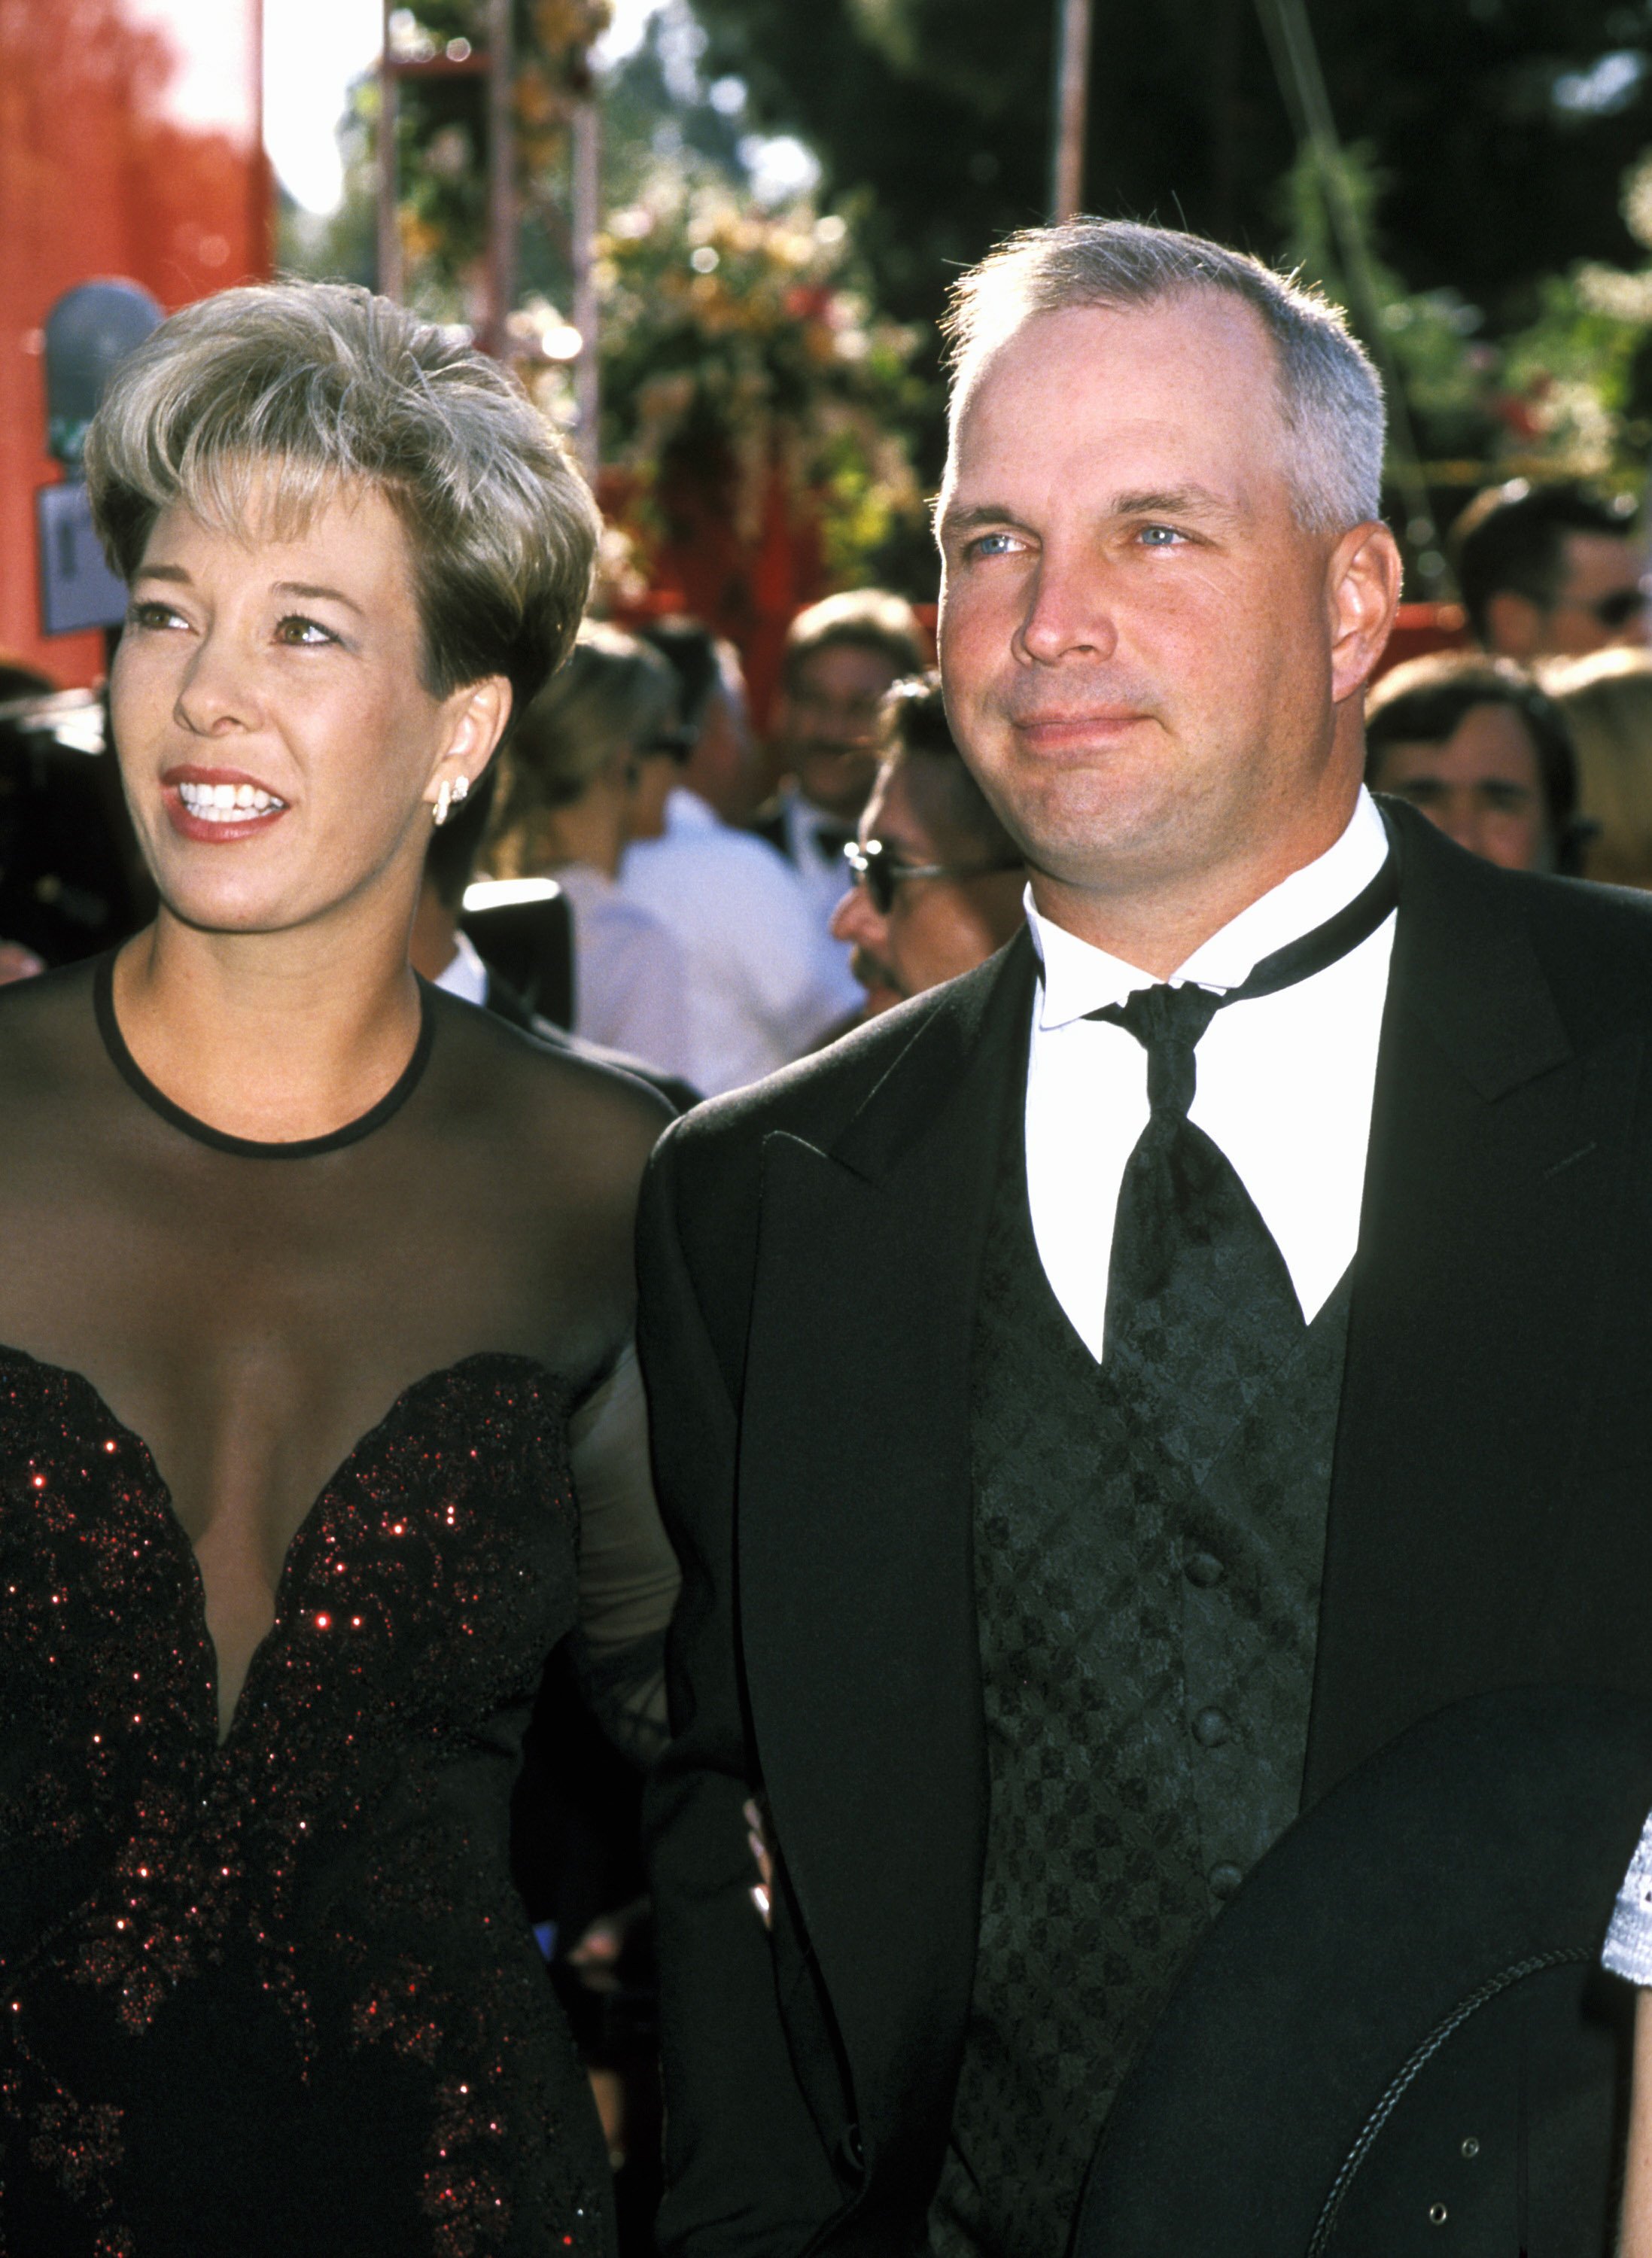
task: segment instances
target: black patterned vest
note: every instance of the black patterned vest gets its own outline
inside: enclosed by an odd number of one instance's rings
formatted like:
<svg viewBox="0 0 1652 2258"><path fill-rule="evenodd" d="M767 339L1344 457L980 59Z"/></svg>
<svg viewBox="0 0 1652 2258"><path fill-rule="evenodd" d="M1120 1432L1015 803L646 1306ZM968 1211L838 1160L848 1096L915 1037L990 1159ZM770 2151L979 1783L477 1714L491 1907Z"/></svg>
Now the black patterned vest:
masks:
<svg viewBox="0 0 1652 2258"><path fill-rule="evenodd" d="M1304 1764L1331 1463L1346 1337L1347 1279L1307 1331L1283 1335L1272 1369L1246 1377L1242 1400L1215 1401L1208 1374L1155 1374L1156 1400L1127 1402L1074 1331L1048 1286L1032 1238L1018 1110L1001 1168L978 1303L972 1387L975 1580L991 1799L975 1989L950 2148L930 2227L939 2258L1060 2258L1086 2165L1115 2092L1188 1956L1249 1869L1296 1815Z"/></svg>

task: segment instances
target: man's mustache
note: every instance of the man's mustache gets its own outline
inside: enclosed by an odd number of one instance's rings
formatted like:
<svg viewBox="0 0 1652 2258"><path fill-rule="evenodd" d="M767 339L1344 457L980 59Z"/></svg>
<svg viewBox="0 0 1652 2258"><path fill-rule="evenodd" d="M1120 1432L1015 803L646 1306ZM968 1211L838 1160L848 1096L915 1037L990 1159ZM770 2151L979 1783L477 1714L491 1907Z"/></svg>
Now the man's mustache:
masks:
<svg viewBox="0 0 1652 2258"><path fill-rule="evenodd" d="M891 969L857 946L851 953L850 971L856 981L869 991L876 988L885 989L904 997L906 991Z"/></svg>
<svg viewBox="0 0 1652 2258"><path fill-rule="evenodd" d="M1059 680L1017 674L990 697L989 704L1010 725L1022 728L1052 722L1081 722L1088 719L1113 721L1129 716L1157 717L1160 702L1156 686L1143 678L1112 669L1078 670L1063 668Z"/></svg>

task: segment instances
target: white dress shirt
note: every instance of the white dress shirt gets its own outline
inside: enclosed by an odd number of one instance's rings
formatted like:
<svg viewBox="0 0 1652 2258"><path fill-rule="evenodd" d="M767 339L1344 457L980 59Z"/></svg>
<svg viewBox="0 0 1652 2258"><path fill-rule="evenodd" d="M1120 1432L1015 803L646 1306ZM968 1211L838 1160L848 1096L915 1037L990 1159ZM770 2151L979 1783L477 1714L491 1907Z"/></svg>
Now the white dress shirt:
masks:
<svg viewBox="0 0 1652 2258"><path fill-rule="evenodd" d="M571 905L574 951L574 1033L592 1042L624 1053L656 1070L691 1081L691 1055L685 1026L685 990L681 955L670 935L647 911L625 898L615 882L591 865L575 863L559 866L553 874Z"/></svg>
<svg viewBox="0 0 1652 2258"><path fill-rule="evenodd" d="M1603 1964L1613 1973L1642 1989L1652 1987L1652 1818L1648 1818L1618 1895L1602 1956Z"/></svg>
<svg viewBox="0 0 1652 2258"><path fill-rule="evenodd" d="M1329 967L1277 992L1218 1009L1196 1048L1196 1092L1188 1117L1229 1159L1279 1246L1307 1320L1312 1321L1349 1266L1357 1245L1379 1045L1395 922L1392 912L1372 934ZM1154 983L1153 977L1041 918L1028 898L1029 922L1044 967L1032 1032L1025 1108L1027 1180L1035 1242L1050 1285L1074 1328L1098 1361L1103 1353L1106 1298L1116 1211L1125 1165L1149 1118L1145 1050L1124 1027L1085 1015ZM1351 902L1377 875L1389 848L1376 806L1363 790L1348 827L1332 848L1246 908L1180 965L1170 979L1224 991L1242 985L1260 960L1308 934Z"/></svg>
<svg viewBox="0 0 1652 2258"><path fill-rule="evenodd" d="M814 922L813 944L819 978L833 1005L833 1023L858 1012L865 1000L864 992L850 969L851 945L833 939L829 930L832 914L852 881L839 841L841 834L854 827L812 806L792 784L781 788L780 808L788 855L811 905ZM832 835L823 841L822 830Z"/></svg>
<svg viewBox="0 0 1652 2258"><path fill-rule="evenodd" d="M488 980L487 968L468 936L460 929L455 933L456 953L433 983L436 987L477 1005L486 1005Z"/></svg>
<svg viewBox="0 0 1652 2258"><path fill-rule="evenodd" d="M676 942L683 960L686 992L687 1078L707 1097L746 1085L801 1055L844 1015L837 983L823 969L812 904L790 864L768 841L730 828L695 793L679 786L668 795L663 837L635 842L626 849L619 878L622 894L663 924Z"/></svg>

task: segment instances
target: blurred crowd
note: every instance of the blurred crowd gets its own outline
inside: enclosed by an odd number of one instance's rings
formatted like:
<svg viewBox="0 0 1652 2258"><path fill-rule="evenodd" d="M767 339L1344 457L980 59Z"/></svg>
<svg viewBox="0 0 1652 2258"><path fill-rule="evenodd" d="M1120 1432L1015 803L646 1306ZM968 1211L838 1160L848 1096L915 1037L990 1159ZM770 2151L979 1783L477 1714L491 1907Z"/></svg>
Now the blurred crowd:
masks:
<svg viewBox="0 0 1652 2258"><path fill-rule="evenodd" d="M759 738L735 648L686 616L585 625L571 660L514 725L495 775L433 838L412 954L427 978L553 1039L594 1047L644 1070L679 1106L745 1085L983 959L1011 936L1022 915L1018 855L960 757L948 727L925 622L901 596L869 588L827 596L792 621L772 726ZM1575 485L1515 481L1478 496L1452 537L1464 621L1443 649L1391 664L1368 692L1368 781L1409 800L1463 846L1502 865L1652 888L1652 676L1645 535L1627 510ZM13 979L107 948L147 917L147 887L102 749L99 702L0 659L0 979Z"/></svg>

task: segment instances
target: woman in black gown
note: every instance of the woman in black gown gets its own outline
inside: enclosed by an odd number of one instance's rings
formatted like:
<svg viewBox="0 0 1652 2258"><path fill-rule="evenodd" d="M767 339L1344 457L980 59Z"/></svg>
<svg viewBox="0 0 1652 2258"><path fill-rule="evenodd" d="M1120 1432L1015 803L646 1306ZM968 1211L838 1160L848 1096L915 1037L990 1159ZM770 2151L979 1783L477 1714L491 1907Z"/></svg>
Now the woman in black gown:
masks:
<svg viewBox="0 0 1652 2258"><path fill-rule="evenodd" d="M610 2246L607 2178L590 2098L507 1875L507 1809L524 1722L547 1655L569 1634L609 1715L646 1735L657 1703L658 1645L677 1575L651 1503L630 1333L633 1196L663 1110L642 1086L535 1043L414 979L406 950L429 827L483 771L507 715L565 653L587 590L596 517L584 486L505 376L438 330L342 286L234 291L173 317L119 373L88 450L93 506L132 595L111 687L123 783L162 902L156 923L113 957L0 991L0 2247L6 2258L533 2257Z"/></svg>

